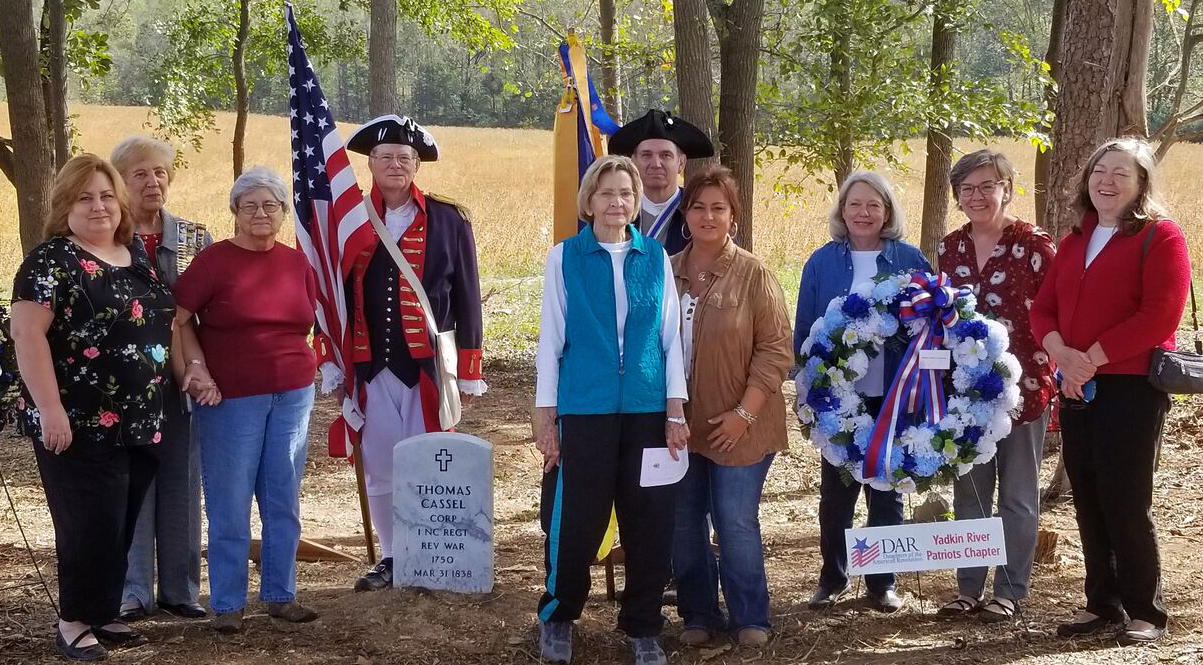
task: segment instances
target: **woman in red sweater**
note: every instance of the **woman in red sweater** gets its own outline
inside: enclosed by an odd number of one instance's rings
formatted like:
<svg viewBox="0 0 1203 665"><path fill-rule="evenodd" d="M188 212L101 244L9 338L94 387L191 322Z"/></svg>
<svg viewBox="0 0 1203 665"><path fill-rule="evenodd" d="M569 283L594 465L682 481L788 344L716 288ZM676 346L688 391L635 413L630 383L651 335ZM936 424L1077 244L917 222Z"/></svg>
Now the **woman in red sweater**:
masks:
<svg viewBox="0 0 1203 665"><path fill-rule="evenodd" d="M1174 334L1182 315L1189 286L1190 268L1184 233L1157 201L1154 154L1147 144L1137 138L1114 139L1099 147L1084 167L1075 203L1083 213L1082 221L1065 237L1031 310L1032 330L1061 372L1061 419L1065 465L1070 478L1085 563L1086 606L1071 622L1058 626L1058 634L1066 637L1094 633L1130 618L1117 637L1124 644L1149 643L1163 636L1168 618L1162 601L1158 544L1151 511L1152 480L1158 444L1170 399L1146 380L1153 347L1174 348Z"/></svg>

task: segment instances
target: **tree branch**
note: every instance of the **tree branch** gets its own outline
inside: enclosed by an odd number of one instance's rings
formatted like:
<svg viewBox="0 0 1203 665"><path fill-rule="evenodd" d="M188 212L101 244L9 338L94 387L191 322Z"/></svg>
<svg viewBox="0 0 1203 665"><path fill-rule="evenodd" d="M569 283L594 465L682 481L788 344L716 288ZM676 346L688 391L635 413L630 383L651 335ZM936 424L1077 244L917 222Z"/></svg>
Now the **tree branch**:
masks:
<svg viewBox="0 0 1203 665"><path fill-rule="evenodd" d="M516 12L521 15L534 20L545 28L554 35L561 41L567 42L567 34L557 28L543 17L528 11L519 6L515 8ZM600 67L602 63L600 59L586 52L586 57L591 63Z"/></svg>

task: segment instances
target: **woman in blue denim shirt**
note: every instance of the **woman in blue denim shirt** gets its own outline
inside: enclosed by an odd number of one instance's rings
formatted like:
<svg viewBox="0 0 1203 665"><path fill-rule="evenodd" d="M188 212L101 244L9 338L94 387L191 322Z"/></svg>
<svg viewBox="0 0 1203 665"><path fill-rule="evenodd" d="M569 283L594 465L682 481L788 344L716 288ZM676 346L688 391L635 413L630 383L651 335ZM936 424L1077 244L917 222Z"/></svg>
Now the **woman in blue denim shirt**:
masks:
<svg viewBox="0 0 1203 665"><path fill-rule="evenodd" d="M884 177L867 171L850 174L840 189L838 201L829 214L829 227L833 240L813 253L804 267L800 285L794 336L794 351L797 356L815 320L822 316L831 300L848 294L854 285L873 280L876 275L918 270L932 271L930 264L917 247L901 241L905 227L904 214ZM824 609L833 606L849 586L844 530L851 527L861 483L846 484L837 467L822 459L819 512L822 565L818 588L808 604L811 609ZM882 396L896 370L905 347L890 344L870 363L868 374L855 384L872 416L876 416L882 405ZM901 496L895 491L880 491L863 484L868 507L868 526L900 525L903 517ZM869 602L879 611L890 613L900 609L904 601L894 592L894 574L866 575Z"/></svg>

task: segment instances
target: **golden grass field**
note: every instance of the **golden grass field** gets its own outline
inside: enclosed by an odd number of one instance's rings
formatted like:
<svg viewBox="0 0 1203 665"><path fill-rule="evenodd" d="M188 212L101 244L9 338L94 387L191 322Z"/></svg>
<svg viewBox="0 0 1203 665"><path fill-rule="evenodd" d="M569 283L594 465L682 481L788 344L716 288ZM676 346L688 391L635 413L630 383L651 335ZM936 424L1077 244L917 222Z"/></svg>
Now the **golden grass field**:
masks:
<svg viewBox="0 0 1203 665"><path fill-rule="evenodd" d="M459 199L472 210L482 272L485 277L512 277L538 273L549 247L552 209L551 132L542 130L432 127L444 157L440 162L424 164L416 180L423 189ZM818 183L808 182L803 195L787 199L774 194L772 185L781 173L777 167L769 167L758 182L754 213L755 251L781 274L796 272L812 250L828 240L825 218L832 196ZM218 130L207 135L202 153L186 152L187 168L177 172L167 207L177 215L206 223L217 238L229 237L233 224L227 208L228 188L232 181L230 149L233 115L219 114ZM1184 224L1196 257L1203 248L1203 192L1198 188L1196 166L1203 158L1203 146L1182 144L1172 149L1162 169L1163 194L1174 216ZM78 106L72 107L79 133L78 148L106 156L117 141L129 134L145 130L149 109L142 107ZM248 126L247 165L264 164L286 175L290 167L288 118L252 115ZM923 141L913 140L904 161L910 169L887 174L897 188L906 211L909 237L917 242L922 201ZM0 185L0 292L6 293L21 256L14 189L6 182ZM1020 141L1002 141L995 144L1017 164L1019 193L1011 207L1022 218L1033 220L1032 180L1034 149ZM352 155L362 186L368 185L365 159ZM9 135L7 106L0 105L0 135ZM292 242L291 225L286 223L283 240ZM801 172L791 171L788 176L796 183L804 178ZM964 152L977 146L962 141L956 147ZM959 224L959 214L953 210L950 224ZM352 127L345 125L341 129L345 138Z"/></svg>

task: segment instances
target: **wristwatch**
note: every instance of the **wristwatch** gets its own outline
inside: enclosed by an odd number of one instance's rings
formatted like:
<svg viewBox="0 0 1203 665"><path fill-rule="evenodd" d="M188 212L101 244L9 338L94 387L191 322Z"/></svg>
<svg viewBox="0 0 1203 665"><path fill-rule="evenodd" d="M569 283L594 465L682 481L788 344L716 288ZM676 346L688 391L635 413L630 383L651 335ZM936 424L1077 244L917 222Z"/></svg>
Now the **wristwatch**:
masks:
<svg viewBox="0 0 1203 665"><path fill-rule="evenodd" d="M687 421L684 417L666 417L666 422L681 425L686 425Z"/></svg>

